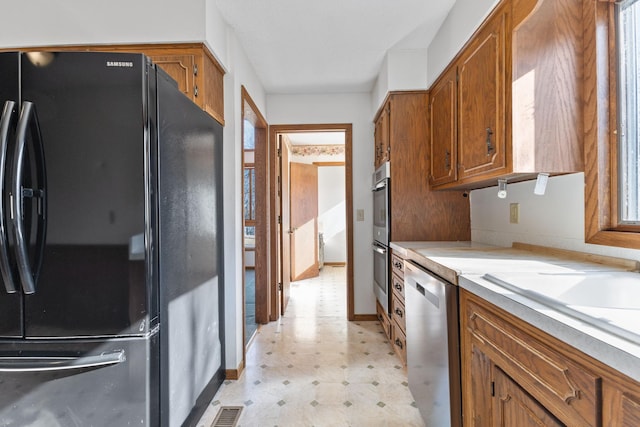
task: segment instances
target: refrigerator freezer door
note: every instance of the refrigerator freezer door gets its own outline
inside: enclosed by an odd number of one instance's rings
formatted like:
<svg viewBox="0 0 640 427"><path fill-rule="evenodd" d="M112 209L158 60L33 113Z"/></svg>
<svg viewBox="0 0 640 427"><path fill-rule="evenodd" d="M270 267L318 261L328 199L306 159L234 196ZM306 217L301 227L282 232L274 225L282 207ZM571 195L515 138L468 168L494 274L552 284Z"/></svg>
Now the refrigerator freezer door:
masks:
<svg viewBox="0 0 640 427"><path fill-rule="evenodd" d="M7 427L42 426L145 426L154 427L159 425L159 409L157 333L148 338L128 338L105 341L96 340L45 342L0 342L0 425Z"/></svg>
<svg viewBox="0 0 640 427"><path fill-rule="evenodd" d="M148 100L146 61L142 55L110 53L63 52L47 54L45 61L29 52L21 55L22 101L32 103L37 113L46 166L47 202L46 240L39 277L35 277L35 293L25 296L25 338L145 335L149 329L150 293L155 288L145 277L156 277L147 273L152 263L139 253L132 258L130 244L133 236L149 235L146 218L151 210L150 201L156 191L149 191L149 117L155 117L155 99ZM37 264L37 200L24 197L23 201L25 230L32 265ZM31 143L26 150L23 188L35 181L35 144Z"/></svg>

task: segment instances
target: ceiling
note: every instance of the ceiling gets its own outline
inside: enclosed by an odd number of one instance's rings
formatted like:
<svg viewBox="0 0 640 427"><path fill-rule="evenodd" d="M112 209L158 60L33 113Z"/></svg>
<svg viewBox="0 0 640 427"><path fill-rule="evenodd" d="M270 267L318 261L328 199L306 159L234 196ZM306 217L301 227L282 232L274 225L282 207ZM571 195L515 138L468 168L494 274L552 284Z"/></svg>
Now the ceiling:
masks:
<svg viewBox="0 0 640 427"><path fill-rule="evenodd" d="M311 93L370 92L380 71L386 52L391 49L426 49L428 45L456 0L325 0L321 1L301 0L214 0L224 18L233 29L257 73L267 93Z"/></svg>

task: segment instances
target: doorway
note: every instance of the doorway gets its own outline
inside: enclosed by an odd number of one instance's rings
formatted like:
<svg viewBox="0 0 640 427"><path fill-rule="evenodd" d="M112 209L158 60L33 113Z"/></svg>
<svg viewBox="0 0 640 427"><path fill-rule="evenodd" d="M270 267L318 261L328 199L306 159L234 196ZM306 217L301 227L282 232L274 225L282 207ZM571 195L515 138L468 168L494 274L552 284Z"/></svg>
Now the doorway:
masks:
<svg viewBox="0 0 640 427"><path fill-rule="evenodd" d="M271 321L276 320L285 312L289 297L291 278L307 278L317 276L321 269L335 266L346 266L346 303L348 320L354 320L353 287L353 250L352 141L352 128L350 124L324 124L320 125L274 125L270 127L271 218L271 252L276 255L271 258L271 268L275 273L270 287L271 299ZM342 175L338 184L334 181L327 186L340 186L340 192L327 190L323 182L328 177L336 178ZM296 193L310 196L302 198Z"/></svg>
<svg viewBox="0 0 640 427"><path fill-rule="evenodd" d="M241 88L242 101L242 135L243 147L242 151L243 177L242 199L243 285L243 302L244 322L243 339L245 350L258 328L258 324L268 323L269 273L268 252L269 246L268 223L267 219L268 193L267 163L260 160L267 158L268 147L267 138L267 123L244 87Z"/></svg>

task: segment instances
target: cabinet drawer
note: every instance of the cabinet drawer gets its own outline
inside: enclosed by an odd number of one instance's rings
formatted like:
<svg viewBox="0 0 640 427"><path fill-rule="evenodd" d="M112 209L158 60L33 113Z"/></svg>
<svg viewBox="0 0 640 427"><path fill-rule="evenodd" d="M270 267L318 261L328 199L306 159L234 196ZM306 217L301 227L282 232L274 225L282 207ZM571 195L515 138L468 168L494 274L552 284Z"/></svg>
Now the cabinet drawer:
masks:
<svg viewBox="0 0 640 427"><path fill-rule="evenodd" d="M393 291L402 302L404 303L405 296L404 289L404 280L400 277L395 274L393 274L392 279L392 283Z"/></svg>
<svg viewBox="0 0 640 427"><path fill-rule="evenodd" d="M394 293L392 300L392 311L391 315L394 322L401 328L403 332L406 332L406 327L405 310L404 303L397 299Z"/></svg>
<svg viewBox="0 0 640 427"><path fill-rule="evenodd" d="M397 275L399 278L404 279L404 262L403 258L400 257L395 254L392 254L391 262L392 264L392 269L393 273Z"/></svg>
<svg viewBox="0 0 640 427"><path fill-rule="evenodd" d="M404 331L399 328L397 324L393 324L392 327L393 334L392 341L393 346L395 351L399 356L402 361L403 365L406 365L407 361L406 344L406 337Z"/></svg>
<svg viewBox="0 0 640 427"><path fill-rule="evenodd" d="M524 331L528 325L521 329L483 306L467 300L463 310L465 332L473 335L482 343L480 347L485 354L508 375L523 387L529 394L563 422L575 426L590 426L599 425L599 410L601 403L601 378L597 376L546 345L540 340Z"/></svg>
<svg viewBox="0 0 640 427"><path fill-rule="evenodd" d="M389 318L380 304L376 301L376 307L378 320L379 320L382 327L387 338L387 339L391 340L392 336L391 331L391 323Z"/></svg>

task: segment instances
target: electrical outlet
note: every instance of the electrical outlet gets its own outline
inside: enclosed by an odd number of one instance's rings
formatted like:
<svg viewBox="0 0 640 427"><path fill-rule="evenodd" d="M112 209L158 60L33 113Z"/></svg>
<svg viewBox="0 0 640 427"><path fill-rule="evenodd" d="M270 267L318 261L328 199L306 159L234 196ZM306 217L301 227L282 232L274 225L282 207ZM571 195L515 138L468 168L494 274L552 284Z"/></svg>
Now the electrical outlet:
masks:
<svg viewBox="0 0 640 427"><path fill-rule="evenodd" d="M518 224L519 222L519 203L510 203L510 223L514 224Z"/></svg>
<svg viewBox="0 0 640 427"><path fill-rule="evenodd" d="M357 209L356 212L356 220L359 221L364 221L364 209Z"/></svg>

